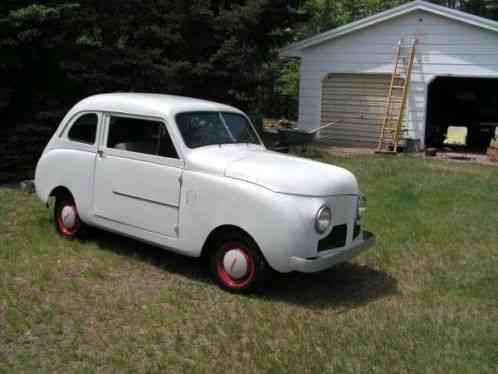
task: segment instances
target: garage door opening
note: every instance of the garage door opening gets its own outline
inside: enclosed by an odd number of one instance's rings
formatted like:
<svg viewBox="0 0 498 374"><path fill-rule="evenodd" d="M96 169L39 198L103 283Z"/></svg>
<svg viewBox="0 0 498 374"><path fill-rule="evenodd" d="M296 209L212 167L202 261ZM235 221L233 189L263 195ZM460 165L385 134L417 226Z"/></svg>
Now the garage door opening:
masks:
<svg viewBox="0 0 498 374"><path fill-rule="evenodd" d="M462 150L482 153L486 151L492 139L495 138L498 125L498 79L482 78L437 77L429 86L426 133L426 146L439 148L444 146L457 150ZM462 129L459 135L464 134L463 140L457 142L453 141L454 133L458 134L458 128Z"/></svg>

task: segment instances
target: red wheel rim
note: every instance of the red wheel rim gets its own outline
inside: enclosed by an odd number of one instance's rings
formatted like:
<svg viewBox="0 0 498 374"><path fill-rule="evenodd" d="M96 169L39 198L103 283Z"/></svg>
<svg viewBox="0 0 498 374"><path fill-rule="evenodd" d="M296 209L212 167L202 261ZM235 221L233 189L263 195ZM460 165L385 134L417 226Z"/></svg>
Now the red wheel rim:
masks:
<svg viewBox="0 0 498 374"><path fill-rule="evenodd" d="M58 212L57 215L57 224L60 231L63 235L69 237L73 237L76 233L79 227L79 217L76 206L72 204L64 204ZM67 206L73 208L76 214L75 223L71 228L66 227L63 220L62 213L64 209Z"/></svg>
<svg viewBox="0 0 498 374"><path fill-rule="evenodd" d="M234 289L242 289L246 287L253 281L255 277L256 271L254 260L248 253L247 249L242 245L235 243L225 244L222 248L221 253L218 257L216 263L216 268L219 279L228 287ZM247 262L247 272L242 278L238 279L233 278L227 271L224 266L224 258L226 253L231 250L239 250L244 256Z"/></svg>

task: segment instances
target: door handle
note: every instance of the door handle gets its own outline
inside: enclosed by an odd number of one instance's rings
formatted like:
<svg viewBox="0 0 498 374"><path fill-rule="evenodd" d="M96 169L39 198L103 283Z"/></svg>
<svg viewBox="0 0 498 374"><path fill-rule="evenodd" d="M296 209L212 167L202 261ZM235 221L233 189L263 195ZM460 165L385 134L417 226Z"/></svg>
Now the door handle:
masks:
<svg viewBox="0 0 498 374"><path fill-rule="evenodd" d="M103 158L104 157L104 153L103 150L99 150L98 149L97 154L100 158Z"/></svg>

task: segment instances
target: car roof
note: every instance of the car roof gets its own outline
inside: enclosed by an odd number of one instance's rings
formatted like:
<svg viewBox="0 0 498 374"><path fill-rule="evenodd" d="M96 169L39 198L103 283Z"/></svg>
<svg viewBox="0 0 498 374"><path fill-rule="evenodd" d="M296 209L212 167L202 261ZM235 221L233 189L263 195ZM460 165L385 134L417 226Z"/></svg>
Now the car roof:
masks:
<svg viewBox="0 0 498 374"><path fill-rule="evenodd" d="M101 111L145 116L166 118L181 112L196 111L225 111L243 113L239 110L230 106L210 101L186 97L170 95L145 93L110 93L91 96L81 101L72 108L72 114L84 111Z"/></svg>

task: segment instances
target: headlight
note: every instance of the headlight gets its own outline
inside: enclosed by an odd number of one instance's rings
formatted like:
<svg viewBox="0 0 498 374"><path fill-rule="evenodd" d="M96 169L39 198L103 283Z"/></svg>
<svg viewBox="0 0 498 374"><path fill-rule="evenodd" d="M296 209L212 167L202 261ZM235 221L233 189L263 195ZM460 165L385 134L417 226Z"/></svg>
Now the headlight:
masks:
<svg viewBox="0 0 498 374"><path fill-rule="evenodd" d="M321 234L325 232L330 226L332 221L332 216L331 211L329 207L324 205L318 211L315 220L315 228L317 232Z"/></svg>

